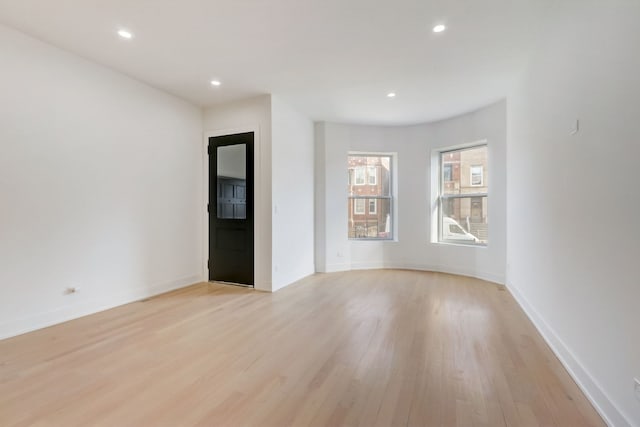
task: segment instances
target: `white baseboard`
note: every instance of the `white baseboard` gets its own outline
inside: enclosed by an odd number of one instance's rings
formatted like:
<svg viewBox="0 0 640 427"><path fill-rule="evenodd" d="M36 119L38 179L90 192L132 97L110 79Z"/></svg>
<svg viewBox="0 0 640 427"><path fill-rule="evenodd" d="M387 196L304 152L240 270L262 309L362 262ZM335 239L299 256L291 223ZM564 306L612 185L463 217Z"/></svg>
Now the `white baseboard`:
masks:
<svg viewBox="0 0 640 427"><path fill-rule="evenodd" d="M597 381L586 369L579 360L553 329L545 321L519 290L515 287L508 283L507 288L549 346L573 379L592 404L596 410L604 420L610 427L633 427L633 425L623 414L609 398Z"/></svg>
<svg viewBox="0 0 640 427"><path fill-rule="evenodd" d="M58 308L19 319L0 324L0 339L8 338L78 318L106 310L187 286L202 281L202 277L199 274L145 287L137 287L107 298L95 299L83 299L74 304Z"/></svg>
<svg viewBox="0 0 640 427"><path fill-rule="evenodd" d="M328 264L323 267L325 268L317 268L316 271L320 273L327 273L338 272L347 271L351 270L351 264L347 263L340 263L338 264Z"/></svg>
<svg viewBox="0 0 640 427"><path fill-rule="evenodd" d="M502 275L466 269L460 268L454 268L446 266L408 263L396 263L374 262L363 262L361 263L354 263L350 264L350 269L356 270L367 269L380 269L384 268L391 269L402 269L437 272L476 278L503 285L505 284L505 277Z"/></svg>
<svg viewBox="0 0 640 427"><path fill-rule="evenodd" d="M356 262L349 264L349 270L360 270L381 269L404 268L402 267L392 266L388 263L378 261L374 262Z"/></svg>

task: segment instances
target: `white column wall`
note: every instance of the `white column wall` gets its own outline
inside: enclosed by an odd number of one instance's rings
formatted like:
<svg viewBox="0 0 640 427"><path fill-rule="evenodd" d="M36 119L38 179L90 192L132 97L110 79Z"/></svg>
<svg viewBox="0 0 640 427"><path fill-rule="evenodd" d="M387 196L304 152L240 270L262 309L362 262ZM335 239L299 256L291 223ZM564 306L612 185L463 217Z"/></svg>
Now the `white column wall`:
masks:
<svg viewBox="0 0 640 427"><path fill-rule="evenodd" d="M314 141L313 124L310 119L296 111L279 98L272 96L272 205L273 225L272 246L273 280L272 290L275 291L315 272L314 259Z"/></svg>
<svg viewBox="0 0 640 427"><path fill-rule="evenodd" d="M255 288L264 291L272 291L272 211L271 207L272 183L272 164L271 95L266 95L208 108L204 111L204 146L210 136L254 131L254 171L255 181L254 192L255 226L254 240L255 252L254 267ZM208 198L208 159L205 154L203 170L204 194L203 218L206 217L206 205ZM208 220L204 219L204 254L208 256Z"/></svg>

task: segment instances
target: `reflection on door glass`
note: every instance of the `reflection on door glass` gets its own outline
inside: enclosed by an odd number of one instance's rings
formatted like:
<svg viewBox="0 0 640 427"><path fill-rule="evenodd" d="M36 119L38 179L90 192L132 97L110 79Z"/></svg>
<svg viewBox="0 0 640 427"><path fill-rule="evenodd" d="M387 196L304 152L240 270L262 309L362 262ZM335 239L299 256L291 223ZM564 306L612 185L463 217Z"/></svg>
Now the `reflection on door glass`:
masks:
<svg viewBox="0 0 640 427"><path fill-rule="evenodd" d="M246 219L246 144L235 144L237 145L219 146L217 149L217 217L223 219Z"/></svg>

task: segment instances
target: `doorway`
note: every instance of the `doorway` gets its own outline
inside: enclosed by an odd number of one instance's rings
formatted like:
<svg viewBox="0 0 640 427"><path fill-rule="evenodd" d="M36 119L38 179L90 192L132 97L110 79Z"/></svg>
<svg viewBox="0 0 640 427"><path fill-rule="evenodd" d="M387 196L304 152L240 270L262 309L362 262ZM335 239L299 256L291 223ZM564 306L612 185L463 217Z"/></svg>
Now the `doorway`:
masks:
<svg viewBox="0 0 640 427"><path fill-rule="evenodd" d="M235 134L209 138L208 154L209 158L209 280L254 287L254 175L253 170L254 132Z"/></svg>

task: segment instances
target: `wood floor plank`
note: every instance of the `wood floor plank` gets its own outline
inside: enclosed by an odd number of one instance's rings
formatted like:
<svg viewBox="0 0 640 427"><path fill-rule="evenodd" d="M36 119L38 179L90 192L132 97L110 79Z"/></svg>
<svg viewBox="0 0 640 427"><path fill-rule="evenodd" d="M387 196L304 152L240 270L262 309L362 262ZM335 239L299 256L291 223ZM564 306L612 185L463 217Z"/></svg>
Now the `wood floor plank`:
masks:
<svg viewBox="0 0 640 427"><path fill-rule="evenodd" d="M398 270L375 270L314 275L273 294L218 284L200 284L6 340L0 341L0 426L349 426L558 426L601 426L605 425L507 291L501 286L475 279L439 273Z"/></svg>

